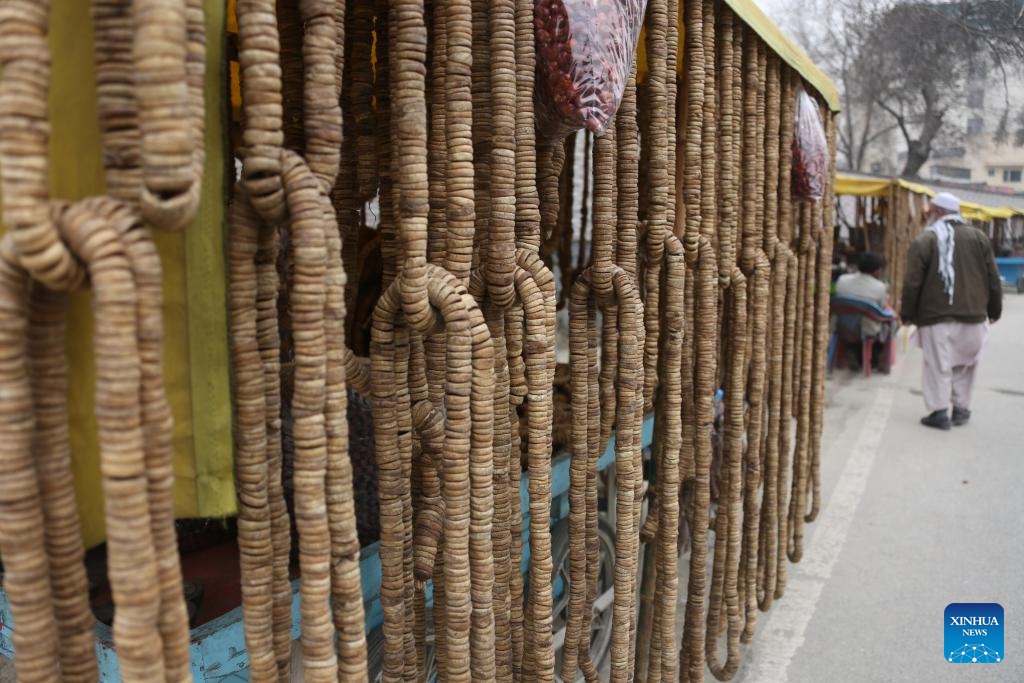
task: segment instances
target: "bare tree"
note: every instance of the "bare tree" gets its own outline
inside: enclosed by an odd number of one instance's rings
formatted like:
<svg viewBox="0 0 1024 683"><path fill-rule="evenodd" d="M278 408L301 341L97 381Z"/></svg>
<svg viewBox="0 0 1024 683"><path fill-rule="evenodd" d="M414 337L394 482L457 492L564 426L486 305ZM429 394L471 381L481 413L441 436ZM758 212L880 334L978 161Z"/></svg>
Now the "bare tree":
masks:
<svg viewBox="0 0 1024 683"><path fill-rule="evenodd" d="M896 126L886 119L878 104L885 84L873 76L876 69L872 53L866 49L872 37L858 19L872 10L875 3L870 0L848 0L835 4L834 13L836 20L828 23L825 29L826 46L832 57L821 55L821 60L827 61L838 82L844 98L844 113L838 131L840 150L852 170L863 171L871 149L879 142L887 138Z"/></svg>
<svg viewBox="0 0 1024 683"><path fill-rule="evenodd" d="M874 97L876 102L897 124L907 145L907 156L902 175L914 177L930 156L952 108L961 98L962 86L982 58L977 42L946 12L939 10L938 6L923 2L894 4L868 16L868 37L862 58L870 62L869 74L879 85Z"/></svg>
<svg viewBox="0 0 1024 683"><path fill-rule="evenodd" d="M840 167L862 172L871 160L870 150L890 136L897 126L885 116L876 101L879 89L878 81L865 75L866 64L862 57L867 39L865 28L860 18L877 9L880 0L791 0L781 12L782 24L822 70L831 77L837 86L842 104L837 131L837 142Z"/></svg>
<svg viewBox="0 0 1024 683"><path fill-rule="evenodd" d="M993 67L1002 77L1004 95L1008 93L1007 70L1024 62L1024 0L959 0L943 2L882 0L817 0L816 8L797 1L790 6L790 28L815 61L839 84L844 111L839 127L839 152L851 169L862 170L870 150L896 129L903 138L908 150L903 175L915 177L937 147L955 140L960 133L950 124L951 113L962 100L965 84ZM1024 111L1013 117L1008 96L1004 97L1005 109L995 139L1024 145Z"/></svg>

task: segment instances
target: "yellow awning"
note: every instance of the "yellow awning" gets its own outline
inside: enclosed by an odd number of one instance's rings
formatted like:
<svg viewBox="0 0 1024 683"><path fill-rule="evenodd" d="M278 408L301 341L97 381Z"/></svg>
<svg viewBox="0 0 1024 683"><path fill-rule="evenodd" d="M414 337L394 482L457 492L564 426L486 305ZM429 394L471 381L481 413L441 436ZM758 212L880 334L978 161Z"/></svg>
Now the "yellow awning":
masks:
<svg viewBox="0 0 1024 683"><path fill-rule="evenodd" d="M852 196L882 197L887 195L891 186L891 181L887 179L864 178L843 174L837 174L835 191L837 195Z"/></svg>
<svg viewBox="0 0 1024 683"><path fill-rule="evenodd" d="M934 197L937 192L933 189L923 185L909 181L900 178L895 180L897 185L914 193L930 197Z"/></svg>
<svg viewBox="0 0 1024 683"><path fill-rule="evenodd" d="M994 219L1005 219L1014 217L1018 213L1014 209L1007 207L993 207L970 202L961 201L961 215L971 220L977 220L986 221Z"/></svg>
<svg viewBox="0 0 1024 683"><path fill-rule="evenodd" d="M888 194L890 187L895 186L923 196L934 197L937 193L933 188L900 178L892 179L882 179L839 173L836 179L836 194L840 196L883 197ZM988 221L994 219L1007 219L1024 213L1011 207L994 207L968 201L961 201L961 215L970 220Z"/></svg>
<svg viewBox="0 0 1024 683"><path fill-rule="evenodd" d="M963 202L962 200L960 214L969 220L988 220L989 218L984 208L980 205L969 202Z"/></svg>
<svg viewBox="0 0 1024 683"><path fill-rule="evenodd" d="M1009 207L987 207L987 213L993 218L1008 219L1018 215L1018 211Z"/></svg>

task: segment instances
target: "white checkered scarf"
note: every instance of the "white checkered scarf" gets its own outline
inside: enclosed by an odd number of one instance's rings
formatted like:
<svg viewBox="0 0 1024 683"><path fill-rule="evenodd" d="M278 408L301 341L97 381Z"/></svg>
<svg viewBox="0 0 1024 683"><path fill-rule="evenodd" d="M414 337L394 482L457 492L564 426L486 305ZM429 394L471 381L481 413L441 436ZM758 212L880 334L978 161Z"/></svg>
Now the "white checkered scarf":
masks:
<svg viewBox="0 0 1024 683"><path fill-rule="evenodd" d="M950 305L953 305L955 285L954 255L955 245L955 224L966 222L960 214L952 214L941 217L926 228L937 236L938 256L938 270L943 282L945 292L948 296Z"/></svg>

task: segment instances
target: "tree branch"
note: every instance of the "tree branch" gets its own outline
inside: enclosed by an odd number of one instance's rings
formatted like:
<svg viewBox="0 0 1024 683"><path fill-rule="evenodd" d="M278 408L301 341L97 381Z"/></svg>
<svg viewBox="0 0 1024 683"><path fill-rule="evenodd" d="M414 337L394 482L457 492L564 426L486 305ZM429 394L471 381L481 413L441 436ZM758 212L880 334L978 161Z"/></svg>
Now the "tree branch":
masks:
<svg viewBox="0 0 1024 683"><path fill-rule="evenodd" d="M906 126L905 117L882 100L877 100L876 104L885 111L894 117L908 145L912 142L912 138Z"/></svg>
<svg viewBox="0 0 1024 683"><path fill-rule="evenodd" d="M870 145L871 143L875 142L883 137L892 131L897 128L897 124L892 124L887 126L873 135L867 140L865 142L866 145Z"/></svg>

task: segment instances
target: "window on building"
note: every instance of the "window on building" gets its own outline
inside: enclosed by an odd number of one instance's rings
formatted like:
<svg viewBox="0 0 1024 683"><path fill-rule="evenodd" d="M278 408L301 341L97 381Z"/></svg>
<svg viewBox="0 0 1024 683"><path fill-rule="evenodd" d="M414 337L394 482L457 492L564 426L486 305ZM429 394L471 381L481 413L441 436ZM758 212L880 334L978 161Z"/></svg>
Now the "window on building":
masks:
<svg viewBox="0 0 1024 683"><path fill-rule="evenodd" d="M934 150L931 156L932 160L938 160L961 159L966 155L966 147L946 147Z"/></svg>
<svg viewBox="0 0 1024 683"><path fill-rule="evenodd" d="M1003 183L1020 183L1022 179L1022 169L1018 168L1013 169L1003 169Z"/></svg>
<svg viewBox="0 0 1024 683"><path fill-rule="evenodd" d="M967 135L978 135L982 133L984 128L984 120L980 117L971 117L967 123Z"/></svg>
<svg viewBox="0 0 1024 683"><path fill-rule="evenodd" d="M967 99L969 107L973 109L980 109L984 107L985 91L979 88L969 92Z"/></svg>
<svg viewBox="0 0 1024 683"><path fill-rule="evenodd" d="M933 166L933 177L940 178L944 178L960 180L971 180L971 169L957 166L939 165Z"/></svg>
<svg viewBox="0 0 1024 683"><path fill-rule="evenodd" d="M996 169L990 168L988 170L988 176L991 177L995 177L996 173Z"/></svg>

